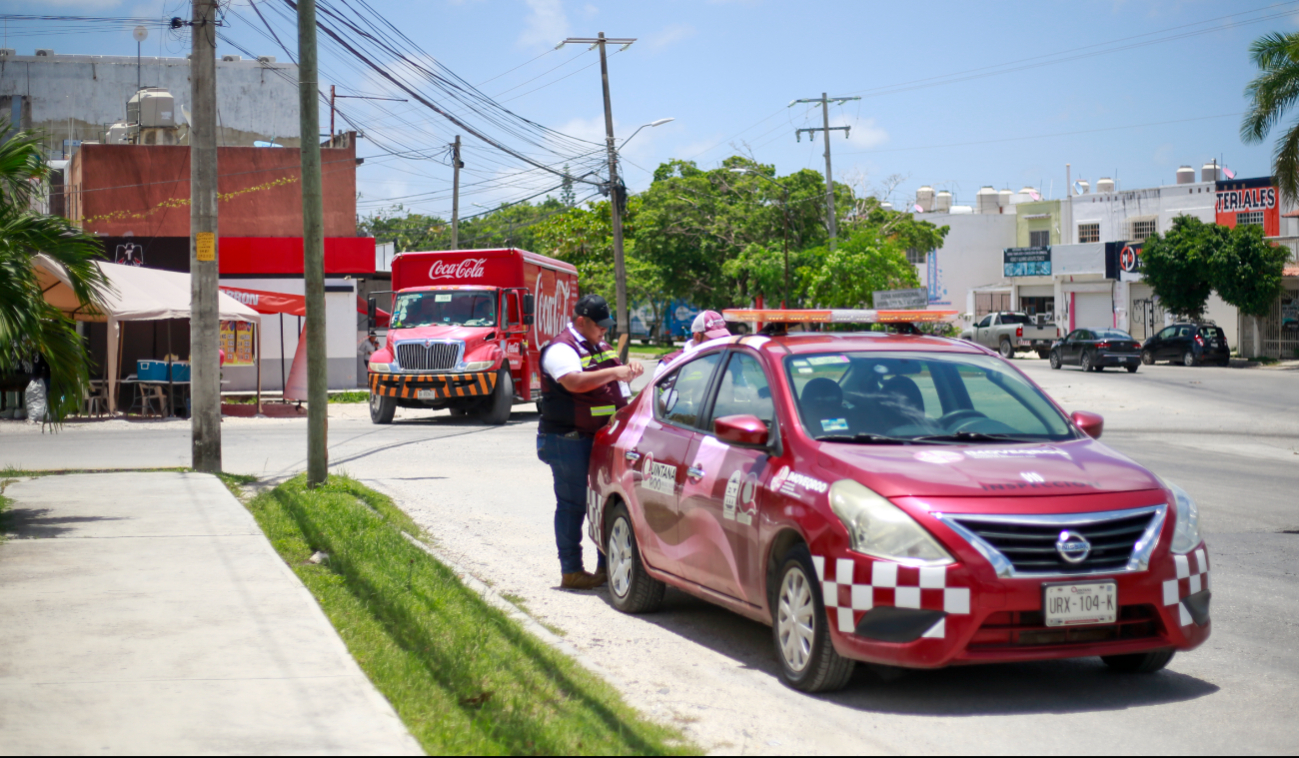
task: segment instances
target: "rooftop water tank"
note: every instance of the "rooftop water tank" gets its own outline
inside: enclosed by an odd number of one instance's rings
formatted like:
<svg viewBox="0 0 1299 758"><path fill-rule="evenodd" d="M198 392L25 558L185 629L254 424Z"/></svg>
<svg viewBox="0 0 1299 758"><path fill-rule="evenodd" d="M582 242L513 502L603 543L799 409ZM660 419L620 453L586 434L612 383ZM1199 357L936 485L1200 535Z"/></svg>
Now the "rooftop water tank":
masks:
<svg viewBox="0 0 1299 758"><path fill-rule="evenodd" d="M961 215L972 214L974 210L973 206L963 205L955 205L950 208L950 213L954 215Z"/></svg>
<svg viewBox="0 0 1299 758"><path fill-rule="evenodd" d="M1026 185L1012 196L1012 204L1017 204L1031 202L1035 202L1042 197L1035 188Z"/></svg>
<svg viewBox="0 0 1299 758"><path fill-rule="evenodd" d="M148 128L173 128L176 124L174 116L174 98L166 88L144 88L136 93L127 103L127 121Z"/></svg>
<svg viewBox="0 0 1299 758"><path fill-rule="evenodd" d="M1104 194L1113 193L1115 190L1115 183L1111 178L1103 177L1098 180L1096 187L1097 194Z"/></svg>
<svg viewBox="0 0 1299 758"><path fill-rule="evenodd" d="M1176 171L1176 182L1178 185L1187 184L1191 184L1195 182L1195 171L1193 167L1189 165L1183 165Z"/></svg>
<svg viewBox="0 0 1299 758"><path fill-rule="evenodd" d="M950 212L952 208L953 198L951 193L945 189L936 193L934 208L935 212Z"/></svg>
<svg viewBox="0 0 1299 758"><path fill-rule="evenodd" d="M1208 162L1203 165L1201 171L1201 181L1206 182L1221 180L1221 167L1215 162Z"/></svg>
<svg viewBox="0 0 1299 758"><path fill-rule="evenodd" d="M916 204L919 205L923 212L932 212L934 209L934 189L930 186L926 185L919 188L916 193Z"/></svg>
<svg viewBox="0 0 1299 758"><path fill-rule="evenodd" d="M976 193L975 212L981 214L996 214L1000 213L1000 208L998 204L998 192L991 186L984 186Z"/></svg>
<svg viewBox="0 0 1299 758"><path fill-rule="evenodd" d="M893 210L892 204L886 201L880 203L879 207L884 210Z"/></svg>
<svg viewBox="0 0 1299 758"><path fill-rule="evenodd" d="M1005 211L1004 209L1012 205L1013 195L1014 193L1008 189L999 190L997 197L998 205Z"/></svg>

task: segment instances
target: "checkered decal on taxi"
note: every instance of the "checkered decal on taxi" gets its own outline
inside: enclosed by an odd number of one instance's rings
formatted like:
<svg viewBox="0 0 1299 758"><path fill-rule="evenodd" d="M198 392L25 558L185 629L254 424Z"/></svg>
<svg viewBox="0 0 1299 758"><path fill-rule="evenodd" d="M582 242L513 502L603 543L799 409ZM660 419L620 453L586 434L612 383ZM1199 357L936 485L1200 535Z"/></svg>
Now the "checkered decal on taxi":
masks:
<svg viewBox="0 0 1299 758"><path fill-rule="evenodd" d="M1185 626L1193 624L1192 616L1183 601L1187 597L1203 590L1209 589L1209 567L1206 554L1204 549L1199 549L1188 555L1173 555L1176 572L1175 578L1163 581L1163 602L1165 606L1178 605L1180 625Z"/></svg>
<svg viewBox="0 0 1299 758"><path fill-rule="evenodd" d="M886 561L858 561L840 558L833 562L833 578L827 577L827 559L822 556L813 556L813 561L823 592L823 599L828 615L833 608L839 632L852 633L866 612L878 606L933 610L940 610L953 615L966 615L970 614L971 590L967 587L949 587L947 581L947 567L914 567ZM921 636L925 638L945 638L946 624L943 618Z"/></svg>

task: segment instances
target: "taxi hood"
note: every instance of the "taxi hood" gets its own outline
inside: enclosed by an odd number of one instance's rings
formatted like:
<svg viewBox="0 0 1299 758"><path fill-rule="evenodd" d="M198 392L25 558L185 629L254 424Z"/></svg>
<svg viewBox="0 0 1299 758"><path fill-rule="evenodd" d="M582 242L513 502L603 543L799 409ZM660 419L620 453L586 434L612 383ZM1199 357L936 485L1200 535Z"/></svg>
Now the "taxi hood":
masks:
<svg viewBox="0 0 1299 758"><path fill-rule="evenodd" d="M1162 489L1163 483L1143 467L1095 440L1083 439L1056 443L1026 444L932 445L862 445L846 443L821 443L818 464L841 477L852 477L887 498L911 496L944 497L1035 497Z"/></svg>

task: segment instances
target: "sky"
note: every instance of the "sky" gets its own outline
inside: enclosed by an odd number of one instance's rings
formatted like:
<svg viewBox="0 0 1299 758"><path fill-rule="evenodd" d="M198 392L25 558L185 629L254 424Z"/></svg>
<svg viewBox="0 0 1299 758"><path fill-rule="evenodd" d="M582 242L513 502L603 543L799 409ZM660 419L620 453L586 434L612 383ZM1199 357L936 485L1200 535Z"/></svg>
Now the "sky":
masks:
<svg viewBox="0 0 1299 758"><path fill-rule="evenodd" d="M656 166L670 159L690 160L707 169L736 154L748 155L784 174L808 168L824 172L823 138L796 137L796 129L822 126L821 105L789 104L795 99L861 97L829 108L830 125L852 127L831 135L834 178L906 208L921 184L951 190L960 204L972 204L979 187L1036 187L1049 198L1064 196L1068 162L1074 179L1115 178L1120 190L1173 184L1178 166L1218 159L1241 177L1268 175L1274 134L1260 145L1244 145L1238 136L1248 83L1256 73L1247 48L1265 33L1299 31L1299 2L1264 3L1258 0L1047 0L982 3L776 2L772 0L660 0L654 3L611 3L593 0L370 0L369 5L433 59L523 118L601 148L604 124L598 56L581 45L554 46L570 35L636 38L627 50L610 47L610 87L617 138L624 139L643 124L669 117L674 121L641 131L620 150L626 183L633 192L646 189ZM346 108L374 139L360 142L359 210L365 216L399 203L421 213L449 215L451 173L445 147L461 129L421 104L351 100ZM461 216L550 189L557 180L466 135ZM166 18L189 14L186 0L3 0L4 13ZM134 55L136 46L127 31L43 34L37 24L7 42L22 55L44 46L65 54ZM336 48L322 48L320 85L358 94L401 95L379 75L365 72ZM261 33L249 0L234 0L218 53L289 56ZM187 37L155 33L145 44L145 55L183 56L189 51ZM273 27L281 0L257 0ZM279 23L279 37L296 52L292 27ZM393 156L395 140L417 155Z"/></svg>

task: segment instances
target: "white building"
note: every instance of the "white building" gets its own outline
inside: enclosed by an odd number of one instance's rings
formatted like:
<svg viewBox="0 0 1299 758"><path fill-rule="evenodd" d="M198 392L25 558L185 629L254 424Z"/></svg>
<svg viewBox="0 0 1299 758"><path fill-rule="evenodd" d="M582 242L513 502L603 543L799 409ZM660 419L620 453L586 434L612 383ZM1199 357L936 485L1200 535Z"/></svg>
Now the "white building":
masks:
<svg viewBox="0 0 1299 758"><path fill-rule="evenodd" d="M959 326L972 325L976 310L976 290L991 284L1009 297L1010 283L1002 277L1001 250L1015 245L1016 219L1014 213L973 213L965 206L965 212L937 212L917 214L917 219L939 226L950 226L942 248L923 255L910 255L917 268L922 284L929 291L930 308L943 310L952 309L960 312Z"/></svg>

